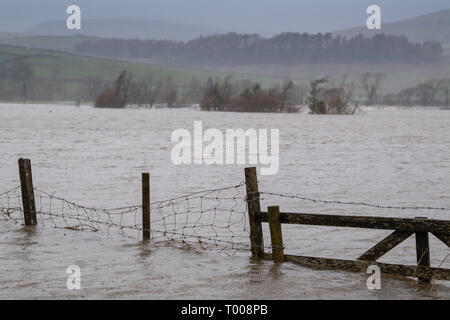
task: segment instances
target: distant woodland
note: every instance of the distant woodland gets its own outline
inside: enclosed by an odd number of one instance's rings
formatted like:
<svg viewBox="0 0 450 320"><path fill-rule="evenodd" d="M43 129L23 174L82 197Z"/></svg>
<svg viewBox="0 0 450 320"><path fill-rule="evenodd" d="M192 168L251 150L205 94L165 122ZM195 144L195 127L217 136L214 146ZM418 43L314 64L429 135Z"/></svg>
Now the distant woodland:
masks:
<svg viewBox="0 0 450 320"><path fill-rule="evenodd" d="M331 34L284 33L268 39L257 35L245 35L233 33L229 33L197 38L187 42L163 40L113 39L91 39L79 43L74 47L77 53L124 59L150 59L155 62L174 65L206 65L217 66L240 65L277 64L283 65L325 63L351 63L355 62L370 63L403 62L410 63L426 63L439 61L443 53L443 49L439 42L412 43L405 37L380 34L370 38L366 38L361 35L349 39Z"/></svg>

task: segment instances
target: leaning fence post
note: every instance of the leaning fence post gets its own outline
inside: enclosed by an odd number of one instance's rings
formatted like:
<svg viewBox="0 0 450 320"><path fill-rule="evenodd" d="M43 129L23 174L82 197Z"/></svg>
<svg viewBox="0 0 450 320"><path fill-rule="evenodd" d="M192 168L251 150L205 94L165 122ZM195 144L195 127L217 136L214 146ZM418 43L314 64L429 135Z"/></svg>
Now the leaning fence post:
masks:
<svg viewBox="0 0 450 320"><path fill-rule="evenodd" d="M143 240L150 240L151 236L150 223L150 174L148 173L142 173L142 224Z"/></svg>
<svg viewBox="0 0 450 320"><path fill-rule="evenodd" d="M32 180L31 161L28 159L22 159L22 158L18 160L22 199L23 208L25 225L28 226L33 226L37 225L36 210L34 194L34 189Z"/></svg>
<svg viewBox="0 0 450 320"><path fill-rule="evenodd" d="M430 254L429 237L428 232L417 232L415 233L416 243L417 262L418 266L421 266L430 267ZM418 279L419 283L427 283L432 279L419 277ZM415 218L417 219L421 219L425 220L428 218L422 218Z"/></svg>
<svg viewBox="0 0 450 320"><path fill-rule="evenodd" d="M247 202L249 218L250 234L251 250L254 258L263 258L264 252L264 243L263 238L262 225L258 218L258 214L261 212L260 205L259 192L258 185L256 167L245 168L246 194L247 192Z"/></svg>
<svg viewBox="0 0 450 320"><path fill-rule="evenodd" d="M272 253L273 261L279 263L284 261L284 252L282 236L282 231L280 217L280 208L277 206L273 206L268 208L269 223L271 237L272 247Z"/></svg>

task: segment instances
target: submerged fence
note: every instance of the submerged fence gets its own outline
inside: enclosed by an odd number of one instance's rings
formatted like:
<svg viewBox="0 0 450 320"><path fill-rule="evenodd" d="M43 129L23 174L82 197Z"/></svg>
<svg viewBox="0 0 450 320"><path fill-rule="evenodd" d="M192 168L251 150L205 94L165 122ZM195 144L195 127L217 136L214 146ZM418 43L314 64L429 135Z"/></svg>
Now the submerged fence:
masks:
<svg viewBox="0 0 450 320"><path fill-rule="evenodd" d="M450 269L430 267L430 253L429 234L432 234L450 248L450 220L432 220L425 217L419 217L412 219L381 217L330 215L303 213L292 213L280 212L280 206L269 206L266 212L262 211L260 207L261 196L268 195L328 204L341 204L357 206L363 206L380 209L423 210L433 210L450 211L450 208L433 207L391 206L374 205L366 203L331 201L327 201L295 196L288 196L280 194L259 192L256 177L256 171L253 167L246 170L248 199L249 203L250 235L252 255L256 257L273 260L279 263L288 261L304 265L328 269L339 269L365 272L369 266L376 265L385 273L416 277L423 283L428 283L433 279L450 280ZM387 230L395 231L363 254L356 260L345 260L315 257L285 255L281 224L320 226ZM380 263L376 261L407 239L415 234L416 244L417 266ZM266 254L264 248L264 239L262 229L262 223L269 223L271 243L271 254Z"/></svg>
<svg viewBox="0 0 450 320"><path fill-rule="evenodd" d="M230 254L240 251L248 251L250 247L248 241L249 230L246 215L245 194L244 183L228 187L200 191L182 196L155 202L150 202L150 175L145 173L142 176L142 204L119 208L94 208L81 205L33 187L30 161L25 159L20 159L21 187L17 187L0 195L0 212L3 220L8 220L28 226L40 225L79 231L87 231L111 233L116 232L122 235L143 240L151 240L154 245L158 244L189 247L195 250L206 250L211 249Z"/></svg>
<svg viewBox="0 0 450 320"><path fill-rule="evenodd" d="M450 220L434 220L423 218L412 219L377 217L332 215L280 212L279 206L270 206L266 212L261 209L261 200L265 197L274 196L279 198L300 200L331 205L365 206L375 209L391 209L425 211L429 210L450 211L450 208L434 207L386 206L355 202L328 201L276 193L260 192L255 168L245 168L245 181L233 186L200 191L156 202L151 202L150 193L150 174L142 173L142 204L119 208L94 208L80 205L34 187L32 177L30 160L19 159L19 169L21 185L6 192L0 194L0 219L23 224L30 227L38 225L77 231L86 231L110 233L114 231L122 235L148 241L153 245L167 245L190 248L196 250L215 250L227 254L234 254L239 251L251 251L253 258L270 259L279 262L288 261L304 265L330 269L340 269L352 271L365 271L368 265L378 265L383 272L416 277L423 283L433 279L450 280L450 269L430 267L430 249L428 236L430 232L450 248ZM301 256L284 255L285 250L282 233L282 224L291 224L389 230L395 231L355 260L343 260ZM409 266L380 263L376 261L413 234L416 238L417 266ZM269 223L271 244L265 246L262 223Z"/></svg>

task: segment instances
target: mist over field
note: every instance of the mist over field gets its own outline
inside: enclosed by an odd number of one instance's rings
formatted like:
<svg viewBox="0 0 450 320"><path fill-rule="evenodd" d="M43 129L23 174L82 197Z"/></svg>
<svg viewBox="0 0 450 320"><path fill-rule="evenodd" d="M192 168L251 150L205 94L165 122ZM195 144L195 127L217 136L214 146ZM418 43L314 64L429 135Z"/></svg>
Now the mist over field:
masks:
<svg viewBox="0 0 450 320"><path fill-rule="evenodd" d="M265 90L276 92L283 106L274 110L292 110L292 105L306 105L311 99L311 85L315 80L326 79L323 90L339 88L341 102L362 105L366 104L447 106L450 65L450 9L447 1L378 1L381 11L381 30L369 30L365 24L369 16L366 11L371 1L344 0L339 2L328 0L237 1L233 0L225 2L201 0L185 1L178 0L158 1L131 0L125 7L121 1L92 1L80 0L77 4L81 9L81 29L69 30L66 25L68 1L45 0L40 2L20 0L3 3L0 12L0 81L4 84L0 90L0 99L11 101L68 101L93 103L105 87L114 88L123 70L128 76L125 86L130 88L133 98L125 104L185 106L209 101L206 92L214 87L219 94L229 84L232 88L229 102L220 104L235 104L241 94L258 86ZM242 108L221 105L211 109L238 109Z"/></svg>

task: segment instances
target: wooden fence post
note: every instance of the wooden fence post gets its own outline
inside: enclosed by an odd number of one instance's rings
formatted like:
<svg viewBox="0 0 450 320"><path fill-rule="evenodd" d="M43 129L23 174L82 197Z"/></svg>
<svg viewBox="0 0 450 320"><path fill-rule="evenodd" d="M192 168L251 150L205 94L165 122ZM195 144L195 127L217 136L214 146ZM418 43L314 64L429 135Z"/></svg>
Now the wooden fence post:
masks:
<svg viewBox="0 0 450 320"><path fill-rule="evenodd" d="M150 174L148 173L142 173L142 224L143 240L146 240L144 241L150 240L151 236L150 223Z"/></svg>
<svg viewBox="0 0 450 320"><path fill-rule="evenodd" d="M428 232L417 232L415 233L416 243L417 262L418 266L421 266L430 267L431 262L430 261L430 254L429 237ZM431 281L431 279L427 278L423 278L419 277L418 279L419 283L427 283ZM420 219L425 220L428 218L418 217L415 219Z"/></svg>
<svg viewBox="0 0 450 320"><path fill-rule="evenodd" d="M37 225L36 210L34 194L34 189L32 180L31 161L28 159L22 159L22 158L18 160L22 199L23 208L25 225L28 226L33 226Z"/></svg>
<svg viewBox="0 0 450 320"><path fill-rule="evenodd" d="M274 262L280 263L284 261L284 252L282 236L282 229L280 219L280 208L277 206L273 206L268 208L269 223L271 237L272 247L272 255Z"/></svg>
<svg viewBox="0 0 450 320"><path fill-rule="evenodd" d="M262 227L262 223L258 220L258 215L261 211L260 206L259 192L258 185L256 167L245 168L245 176L247 199L248 212L249 216L250 234L251 250L254 258L263 258L264 254L264 245Z"/></svg>

